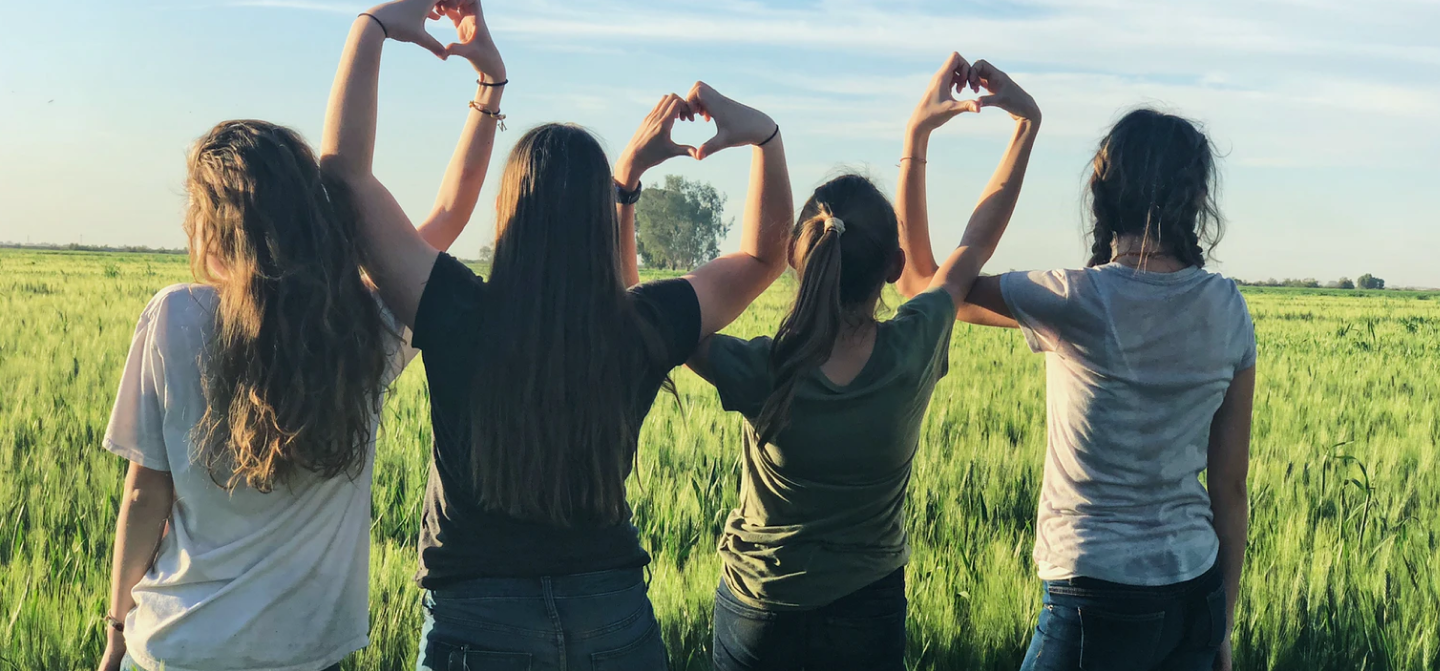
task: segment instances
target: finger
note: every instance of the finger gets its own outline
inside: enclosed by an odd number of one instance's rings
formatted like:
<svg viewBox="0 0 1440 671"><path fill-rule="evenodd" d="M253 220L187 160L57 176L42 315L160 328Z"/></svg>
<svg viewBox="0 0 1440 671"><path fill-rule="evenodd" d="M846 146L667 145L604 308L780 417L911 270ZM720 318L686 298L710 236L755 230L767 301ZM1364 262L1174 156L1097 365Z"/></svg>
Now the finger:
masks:
<svg viewBox="0 0 1440 671"><path fill-rule="evenodd" d="M698 160L703 160L717 153L725 148L723 143L718 134L691 153Z"/></svg>
<svg viewBox="0 0 1440 671"><path fill-rule="evenodd" d="M975 102L976 102L979 108L991 107L1002 107L1001 96L992 94L979 97ZM978 113L979 109L974 110Z"/></svg>
<svg viewBox="0 0 1440 671"><path fill-rule="evenodd" d="M415 43L424 48L430 51L443 60L450 55L445 46L427 32L423 32L416 38Z"/></svg>
<svg viewBox="0 0 1440 671"><path fill-rule="evenodd" d="M697 151L695 147L688 145L682 145L672 142L669 148L669 157L672 158L687 155L694 156L696 151Z"/></svg>
<svg viewBox="0 0 1440 671"><path fill-rule="evenodd" d="M964 101L956 101L947 106L947 111L957 114L968 113L979 113L983 106L978 100L966 100Z"/></svg>

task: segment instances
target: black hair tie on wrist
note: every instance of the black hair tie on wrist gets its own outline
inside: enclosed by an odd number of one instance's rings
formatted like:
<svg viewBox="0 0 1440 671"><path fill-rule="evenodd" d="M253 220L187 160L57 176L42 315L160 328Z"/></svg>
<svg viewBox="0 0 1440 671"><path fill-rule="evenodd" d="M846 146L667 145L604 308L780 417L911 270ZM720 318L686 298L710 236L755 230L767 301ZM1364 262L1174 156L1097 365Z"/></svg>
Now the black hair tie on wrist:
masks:
<svg viewBox="0 0 1440 671"><path fill-rule="evenodd" d="M498 88L508 85L508 79L499 82L489 83L482 80L477 80L477 84L482 87Z"/></svg>
<svg viewBox="0 0 1440 671"><path fill-rule="evenodd" d="M780 132L780 128L777 123L777 127L770 137L756 146L763 147L768 144L772 141L778 136Z"/></svg>
<svg viewBox="0 0 1440 671"><path fill-rule="evenodd" d="M375 23L380 26L386 39L389 39L388 30L382 21L381 21L371 13L365 12L358 15L362 17L367 17L375 21Z"/></svg>

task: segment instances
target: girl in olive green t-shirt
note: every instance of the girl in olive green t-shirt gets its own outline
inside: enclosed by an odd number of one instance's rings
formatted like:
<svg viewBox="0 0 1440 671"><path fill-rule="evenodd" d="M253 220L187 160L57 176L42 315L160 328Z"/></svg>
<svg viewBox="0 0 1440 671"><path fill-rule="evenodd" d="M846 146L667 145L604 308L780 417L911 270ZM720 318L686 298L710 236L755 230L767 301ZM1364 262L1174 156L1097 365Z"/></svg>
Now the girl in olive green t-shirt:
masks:
<svg viewBox="0 0 1440 671"><path fill-rule="evenodd" d="M910 555L904 523L904 501L923 418L936 382L947 371L947 353L957 306L994 250L1014 208L1040 118L1033 100L1005 75L982 61L972 66L954 53L935 77L911 124L925 134L964 111L979 112L981 101L955 101L951 90L988 88L984 104L1008 110L1019 122L1010 147L966 230L964 242L940 268L929 288L899 308L895 318L881 323L874 316L883 287L900 279L905 266L895 208L868 179L848 174L821 186L804 206L791 240L791 263L801 277L797 299L775 337L745 341L717 334L703 341L690 366L717 387L724 407L748 419L739 507L730 515L719 545L724 574L716 596L713 666L719 671L759 669L903 669L906 609L904 567Z"/></svg>

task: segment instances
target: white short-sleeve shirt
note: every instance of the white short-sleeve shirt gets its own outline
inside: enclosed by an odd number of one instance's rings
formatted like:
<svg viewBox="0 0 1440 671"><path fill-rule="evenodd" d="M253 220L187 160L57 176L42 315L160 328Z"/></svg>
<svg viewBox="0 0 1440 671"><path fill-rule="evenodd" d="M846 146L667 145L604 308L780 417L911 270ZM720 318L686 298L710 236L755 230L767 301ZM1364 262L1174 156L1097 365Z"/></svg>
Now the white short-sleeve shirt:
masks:
<svg viewBox="0 0 1440 671"><path fill-rule="evenodd" d="M1233 281L1195 267L1172 273L1141 272L1118 263L1093 268L1005 274L1000 281L1004 298L1033 351L1047 356L1048 445L1038 515L1034 556L1042 579L1094 578L1123 584L1153 586L1184 582L1204 574L1217 560L1219 541L1213 526L1209 495L1198 476L1207 468L1210 427L1236 373L1256 365L1254 327L1245 301Z"/></svg>
<svg viewBox="0 0 1440 671"><path fill-rule="evenodd" d="M301 476L266 494L242 487L230 493L217 485L205 467L194 463L191 433L206 409L201 384L200 358L213 331L218 294L205 285L177 285L161 291L147 306L137 326L104 443L107 450L149 469L171 472L175 494L168 530L153 567L133 591L137 607L127 615L125 633L129 653L141 667L171 671L315 671L331 666L368 643L369 534L374 443L370 444L364 469L358 478ZM414 355L404 342L409 336L384 312L397 337L383 391Z"/></svg>

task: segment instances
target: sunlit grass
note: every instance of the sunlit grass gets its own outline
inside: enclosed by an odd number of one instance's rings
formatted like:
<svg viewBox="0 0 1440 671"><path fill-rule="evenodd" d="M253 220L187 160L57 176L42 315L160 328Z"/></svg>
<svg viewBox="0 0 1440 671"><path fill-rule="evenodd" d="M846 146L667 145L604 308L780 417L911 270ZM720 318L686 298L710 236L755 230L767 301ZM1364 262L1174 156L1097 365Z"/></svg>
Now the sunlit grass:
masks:
<svg viewBox="0 0 1440 671"><path fill-rule="evenodd" d="M1264 291L1247 294L1256 319L1261 355L1252 473L1252 544L1236 636L1240 669L1440 669L1440 365L1440 299L1408 294ZM135 319L156 289L189 278L184 257L0 251L0 669L79 669L92 666L102 648L113 528L124 463L99 448ZM959 326L955 332L950 376L937 387L910 493L909 525L916 552L910 568L910 665L920 669L1016 669L1040 602L1029 556L1045 439L1043 363L1015 333ZM662 394L648 423L632 497L643 542L654 555L651 590L676 669L708 669L712 594L718 580L715 537L736 497L740 419L722 412L713 390L683 370L676 375L681 402ZM372 564L372 645L348 661L346 669L397 671L413 667L420 614L413 572L430 437L423 372L417 364L395 386L386 414L376 474ZM730 330L739 335L767 334L779 320L793 286L786 280Z"/></svg>

